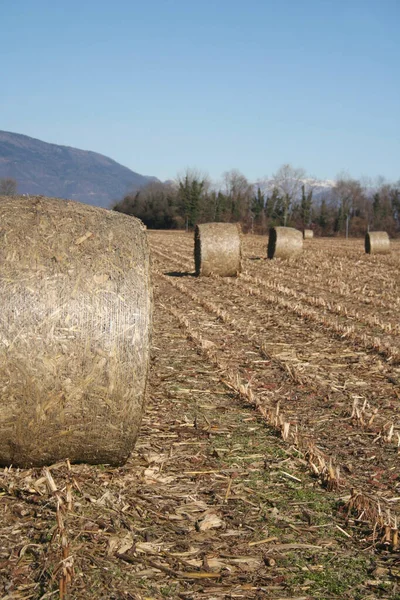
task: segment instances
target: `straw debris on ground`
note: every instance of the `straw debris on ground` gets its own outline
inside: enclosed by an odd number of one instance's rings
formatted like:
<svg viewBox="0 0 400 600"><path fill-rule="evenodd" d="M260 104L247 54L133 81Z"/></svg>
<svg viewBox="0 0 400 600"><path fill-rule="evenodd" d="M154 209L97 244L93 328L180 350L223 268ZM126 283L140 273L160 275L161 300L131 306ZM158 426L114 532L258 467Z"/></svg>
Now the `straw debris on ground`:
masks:
<svg viewBox="0 0 400 600"><path fill-rule="evenodd" d="M397 526L400 500L398 461L400 357L397 323L397 256L366 256L357 242L316 239L295 263L265 260L265 237L249 236L244 239L243 274L237 279L195 278L191 234L149 232L155 289L155 321L147 409L136 448L125 467L70 465L67 460L44 469L5 469L1 475L0 590L1 598L152 599L214 600L223 599L350 599L399 598L400 569Z"/></svg>

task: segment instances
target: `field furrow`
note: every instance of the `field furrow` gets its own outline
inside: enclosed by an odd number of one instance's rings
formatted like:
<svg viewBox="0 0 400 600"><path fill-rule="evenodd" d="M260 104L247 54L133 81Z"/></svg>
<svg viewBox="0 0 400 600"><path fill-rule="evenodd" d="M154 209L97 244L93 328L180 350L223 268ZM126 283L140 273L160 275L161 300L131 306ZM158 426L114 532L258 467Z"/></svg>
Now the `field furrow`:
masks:
<svg viewBox="0 0 400 600"><path fill-rule="evenodd" d="M385 417L374 412L365 396L360 396L360 386L357 390L358 395L353 394L352 403L336 389L336 394L330 394L311 381L299 383L288 365L285 369L274 361L265 360L266 353L255 350L259 344L255 336L245 330L240 334L235 327L223 322L219 317L195 303L189 295L174 287L170 294L164 286L165 307L172 306L186 320L208 348L217 355L219 368L237 374L240 380L250 384L253 392L268 410L280 404L285 420L302 435L314 443L350 474L346 477L353 486L361 487L367 492L374 488L390 499L395 495L396 482L392 483L397 461L397 445L393 442L397 439L385 440L385 432L389 431L390 422L385 421ZM392 465L376 479L377 468L385 465ZM363 466L352 473L354 463ZM390 409L382 412L388 415ZM336 423L337 430L331 430Z"/></svg>
<svg viewBox="0 0 400 600"><path fill-rule="evenodd" d="M341 277L330 277L322 279L321 272L330 272L331 264L325 256L323 261L318 261L302 258L296 265L294 272L290 272L291 261L270 261L257 257L244 259L244 274L256 281L262 281L264 285L276 290L281 294L300 299L310 306L319 306L326 311L341 316L345 316L352 321L357 320L364 326L370 326L377 333L400 334L400 326L398 322L398 310L400 306L400 288L398 284L399 279L397 272L393 273L393 277L389 278L383 287L375 281L359 284L351 278L351 285L344 282L343 270ZM189 271L193 270L193 249L186 239L185 243L170 250L170 259L176 259L185 262L185 268ZM379 319L376 314L371 314L371 307L381 309ZM290 287L286 284L290 273Z"/></svg>
<svg viewBox="0 0 400 600"><path fill-rule="evenodd" d="M261 279L242 274L235 283L242 286L245 292L255 296L259 296L266 304L279 306L286 311L292 312L300 318L308 322L314 323L318 326L323 327L333 335L342 339L349 339L352 344L380 355L384 357L394 364L398 364L400 360L400 354L399 337L388 332L398 329L397 325L382 323L379 318L371 316L363 322L358 315L349 314L345 305L332 305L320 298L307 299L299 297L295 290ZM190 273L190 262L188 258L181 258L178 252L173 251L168 255L158 249L153 249L154 256L162 259L158 266L171 269L171 264L176 269L182 269L180 275ZM223 284L227 285L231 284L231 279L225 279ZM255 284L245 286L246 281ZM379 335L383 330L385 331L385 335ZM170 274L179 274L179 270ZM167 261L168 267L163 261ZM333 313L333 318L329 315Z"/></svg>
<svg viewBox="0 0 400 600"><path fill-rule="evenodd" d="M397 448L399 441L399 411L398 372L389 353L383 358L376 355L376 351L381 352L387 340L358 334L347 322L352 320L343 312L342 323L332 324L323 312L305 310L301 303L272 294L268 298L261 290L263 281L255 281L257 292L250 284L254 279L245 275L236 280L208 278L200 280L190 276L178 277L192 272L189 254L180 249L158 246L154 253L155 263L161 272L158 276L164 281L168 303L188 319L190 325L218 356L219 366L236 371L241 381L248 382L252 391L268 409L278 404L290 427L299 430L342 467L350 484L362 488L366 493L373 492L379 497L393 498L398 494L397 463ZM398 341L394 333L393 343ZM175 273L175 277L164 273Z"/></svg>

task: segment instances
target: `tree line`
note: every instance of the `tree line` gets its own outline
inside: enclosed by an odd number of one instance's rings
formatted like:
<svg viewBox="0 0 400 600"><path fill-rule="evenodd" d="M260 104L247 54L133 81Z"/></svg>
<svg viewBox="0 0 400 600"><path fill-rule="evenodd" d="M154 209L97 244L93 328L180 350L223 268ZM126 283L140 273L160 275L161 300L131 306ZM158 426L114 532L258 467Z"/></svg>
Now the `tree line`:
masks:
<svg viewBox="0 0 400 600"><path fill-rule="evenodd" d="M321 190L312 179L308 178L304 170L285 163L271 178L253 184L237 169L225 172L219 185L213 184L208 177L195 170L187 170L175 180L163 183L154 181L142 189L128 194L119 202L114 205L114 210L138 217L151 229L192 229L196 223L209 222L239 222L244 231L264 234L272 226L291 226L300 229L312 229L319 235L341 235L362 236L368 230L386 230L392 237L400 232L400 181L396 184L387 183L381 178L374 182L362 182L345 175L339 176L333 185Z"/></svg>
<svg viewBox="0 0 400 600"><path fill-rule="evenodd" d="M335 235L363 236L367 230L383 230L394 236L400 233L400 181L394 184L379 178L373 182L362 182L345 175L339 176L333 185L321 190L312 179L307 178L305 170L286 164L281 166L271 178L252 183L237 169L225 172L220 183L216 186L208 177L193 169L188 169L174 181L164 182L153 182L141 189L128 194L113 206L114 210L138 217L151 229L191 229L199 222L236 222L241 224L244 231L265 234L271 227L283 225L304 229L312 228L318 235L330 236ZM17 182L11 178L0 178L0 195L13 196L17 191Z"/></svg>

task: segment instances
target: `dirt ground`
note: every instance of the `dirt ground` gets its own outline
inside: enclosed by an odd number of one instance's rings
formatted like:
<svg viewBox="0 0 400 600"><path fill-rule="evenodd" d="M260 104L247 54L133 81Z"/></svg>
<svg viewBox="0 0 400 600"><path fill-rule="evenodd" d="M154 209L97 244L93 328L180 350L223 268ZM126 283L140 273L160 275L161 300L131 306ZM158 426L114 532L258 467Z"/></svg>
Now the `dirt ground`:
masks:
<svg viewBox="0 0 400 600"><path fill-rule="evenodd" d="M0 476L0 600L45 598L150 600L172 598L188 600L253 599L348 599L400 598L400 558L397 526L400 505L399 438L400 347L399 292L400 242L393 242L391 255L365 255L362 240L306 239L302 256L288 261L266 259L266 237L243 237L243 273L237 278L194 278L193 235L180 232L149 232L152 255L155 304L153 345L146 412L136 448L125 467L70 465L67 461L42 470L5 469Z"/></svg>

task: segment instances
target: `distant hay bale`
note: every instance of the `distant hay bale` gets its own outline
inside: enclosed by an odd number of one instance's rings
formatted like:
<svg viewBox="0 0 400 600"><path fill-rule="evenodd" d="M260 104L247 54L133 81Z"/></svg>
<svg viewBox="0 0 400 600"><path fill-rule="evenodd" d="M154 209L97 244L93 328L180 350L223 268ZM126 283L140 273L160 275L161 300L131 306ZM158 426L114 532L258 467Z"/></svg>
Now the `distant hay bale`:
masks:
<svg viewBox="0 0 400 600"><path fill-rule="evenodd" d="M281 258L285 259L293 257L301 253L303 248L303 236L301 231L288 227L275 227L270 229L267 254L269 259L276 258Z"/></svg>
<svg viewBox="0 0 400 600"><path fill-rule="evenodd" d="M141 221L122 214L74 202L40 197L34 198L2 197L0 201L0 390L0 464L25 467L42 465L68 458L73 462L123 464L131 453L140 427L148 368L152 307L148 243Z"/></svg>
<svg viewBox="0 0 400 600"><path fill-rule="evenodd" d="M234 224L222 223L208 223L196 225L194 239L194 249L195 267L196 275L206 276L215 275L226 277L233 277L238 275L241 270L241 242L238 225Z"/></svg>
<svg viewBox="0 0 400 600"><path fill-rule="evenodd" d="M386 254L390 253L390 240L388 234L384 231L380 231L376 232L367 232L365 238L365 252L369 254Z"/></svg>
<svg viewBox="0 0 400 600"><path fill-rule="evenodd" d="M314 231L310 229L305 229L303 232L303 238L306 239L312 239L314 236Z"/></svg>

